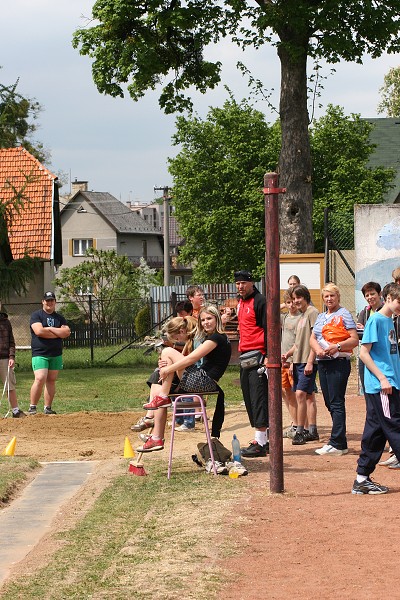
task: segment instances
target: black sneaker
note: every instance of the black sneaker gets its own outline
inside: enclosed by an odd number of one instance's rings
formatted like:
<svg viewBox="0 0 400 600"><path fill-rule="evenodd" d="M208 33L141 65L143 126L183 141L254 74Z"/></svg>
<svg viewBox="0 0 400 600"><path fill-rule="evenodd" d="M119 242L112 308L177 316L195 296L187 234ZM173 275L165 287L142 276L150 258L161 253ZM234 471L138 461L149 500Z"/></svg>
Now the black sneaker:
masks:
<svg viewBox="0 0 400 600"><path fill-rule="evenodd" d="M248 458L261 457L265 457L267 454L269 448L269 444L262 446L255 441L252 441L247 448L242 448L241 453L242 457Z"/></svg>
<svg viewBox="0 0 400 600"><path fill-rule="evenodd" d="M354 481L351 493L359 495L364 494L369 494L373 495L384 494L388 492L389 488L371 480L372 479L368 478L363 482L360 483L356 480Z"/></svg>
<svg viewBox="0 0 400 600"><path fill-rule="evenodd" d="M306 442L304 431L300 432L296 431L296 433L293 439L292 440L292 445L304 445Z"/></svg>
<svg viewBox="0 0 400 600"><path fill-rule="evenodd" d="M28 412L29 415L35 415L37 414L37 410L36 406L33 406L33 405L29 407Z"/></svg>
<svg viewBox="0 0 400 600"><path fill-rule="evenodd" d="M56 415L57 413L51 407L45 406L44 409L44 414L47 415Z"/></svg>
<svg viewBox="0 0 400 600"><path fill-rule="evenodd" d="M12 413L12 417L15 418L23 418L27 416L22 410L18 409L18 412L14 413L13 411Z"/></svg>
<svg viewBox="0 0 400 600"><path fill-rule="evenodd" d="M303 435L305 442L316 441L320 440L319 439L319 435L318 432L312 433L311 434L309 430L304 430Z"/></svg>

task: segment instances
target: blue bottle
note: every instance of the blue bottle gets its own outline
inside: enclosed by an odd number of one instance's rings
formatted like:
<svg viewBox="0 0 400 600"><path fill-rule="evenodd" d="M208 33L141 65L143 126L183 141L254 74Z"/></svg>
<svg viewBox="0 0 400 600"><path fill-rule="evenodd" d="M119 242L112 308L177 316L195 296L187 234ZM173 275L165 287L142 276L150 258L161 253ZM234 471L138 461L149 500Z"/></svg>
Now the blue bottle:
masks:
<svg viewBox="0 0 400 600"><path fill-rule="evenodd" d="M237 438L236 434L233 435L232 444L232 453L233 461L240 462L241 462L241 452L239 440Z"/></svg>

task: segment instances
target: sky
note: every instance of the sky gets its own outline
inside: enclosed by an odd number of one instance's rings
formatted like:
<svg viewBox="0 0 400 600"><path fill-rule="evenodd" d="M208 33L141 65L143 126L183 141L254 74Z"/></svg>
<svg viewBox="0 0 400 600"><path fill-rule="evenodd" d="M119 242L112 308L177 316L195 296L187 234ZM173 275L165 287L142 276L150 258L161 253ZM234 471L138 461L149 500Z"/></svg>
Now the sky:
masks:
<svg viewBox="0 0 400 600"><path fill-rule="evenodd" d="M38 118L39 128L34 137L51 152L51 170L56 173L64 172L69 180L89 181L89 190L108 192L123 202L150 202L162 194L154 191L154 187L171 186L172 179L168 172L168 158L174 157L180 149L172 145L171 139L175 129L175 115L164 115L159 107L157 92L150 92L136 104L129 97L116 99L99 94L92 80L90 58L81 56L71 45L73 31L85 26L95 0L13 0L2 3L0 25L0 82L5 85L13 84L19 78L18 91L26 97L35 99L44 107ZM385 55L376 61L366 57L363 66L345 62L335 66L336 72L325 81L321 101L325 107L329 103L343 107L346 114L357 113L366 118L384 117L376 112L384 77L391 67L400 65L400 55ZM273 102L278 105L280 66L274 49L266 46L258 51L250 50L244 53L225 41L211 52L211 57L218 57L224 63L223 82L231 89L237 101L248 96L247 82L236 68L237 60L243 61L255 77L261 79L268 88L275 90L272 96ZM193 94L195 111L204 119L210 106L221 106L228 96L222 84L218 89L203 95L197 93ZM273 123L277 117L276 113L271 113L266 103L257 103L256 108L266 113L266 121ZM61 194L70 192L70 182L61 188ZM329 75L331 66L325 66L322 73ZM323 108L316 111L317 118L326 112Z"/></svg>

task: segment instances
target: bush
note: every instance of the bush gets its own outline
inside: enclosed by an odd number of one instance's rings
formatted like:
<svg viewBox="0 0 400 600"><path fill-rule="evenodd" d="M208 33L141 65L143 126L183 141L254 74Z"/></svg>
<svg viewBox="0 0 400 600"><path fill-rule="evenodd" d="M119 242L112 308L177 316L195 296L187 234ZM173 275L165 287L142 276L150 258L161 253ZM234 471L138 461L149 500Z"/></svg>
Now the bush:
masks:
<svg viewBox="0 0 400 600"><path fill-rule="evenodd" d="M152 326L151 319L150 306L146 304L137 314L135 320L135 326L136 336L140 337L148 333Z"/></svg>
<svg viewBox="0 0 400 600"><path fill-rule="evenodd" d="M60 315L61 313L67 321L76 324L85 322L85 317L84 313L80 310L78 306L75 302L70 301L65 303L59 311Z"/></svg>

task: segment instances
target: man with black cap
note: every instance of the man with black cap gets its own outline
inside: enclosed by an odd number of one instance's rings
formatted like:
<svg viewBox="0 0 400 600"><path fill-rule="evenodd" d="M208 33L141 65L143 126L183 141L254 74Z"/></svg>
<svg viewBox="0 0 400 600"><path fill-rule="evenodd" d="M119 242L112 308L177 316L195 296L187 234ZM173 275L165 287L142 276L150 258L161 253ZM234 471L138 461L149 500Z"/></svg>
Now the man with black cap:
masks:
<svg viewBox="0 0 400 600"><path fill-rule="evenodd" d="M42 309L37 310L31 315L30 322L31 335L32 363L35 379L30 391L30 407L28 413L35 416L37 407L44 386L44 414L51 415L56 414L52 407L55 391L56 382L59 370L63 368L62 357L62 340L70 335L70 329L64 317L55 311L56 299L54 292L46 291L42 300Z"/></svg>
<svg viewBox="0 0 400 600"><path fill-rule="evenodd" d="M247 458L254 457L265 457L269 449L268 438L268 398L267 377L263 374L259 374L258 370L265 359L267 347L266 316L266 299L254 285L254 278L249 271L242 270L235 272L235 280L239 298L237 310L239 335L239 350L242 358L243 354L254 351L259 353L260 361L249 368L241 363L240 376L241 387L246 408L251 426L255 428L255 440L250 442L248 447L242 449L242 456Z"/></svg>

